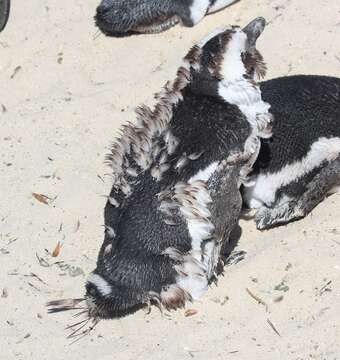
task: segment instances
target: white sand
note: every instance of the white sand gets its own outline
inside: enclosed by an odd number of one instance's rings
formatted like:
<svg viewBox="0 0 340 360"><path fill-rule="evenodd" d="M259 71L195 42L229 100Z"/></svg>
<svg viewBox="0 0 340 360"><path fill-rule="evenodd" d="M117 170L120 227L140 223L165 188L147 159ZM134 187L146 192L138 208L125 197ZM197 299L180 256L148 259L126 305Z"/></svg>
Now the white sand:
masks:
<svg viewBox="0 0 340 360"><path fill-rule="evenodd" d="M82 296L85 276L72 277L58 266L44 267L39 265L36 255L45 256L45 249L52 251L59 240L64 242L61 253L55 260L80 268L86 274L93 269L102 239L103 208L110 183L105 184L98 178L108 171L103 164L104 156L121 123L134 118L133 108L141 102L150 103L154 92L173 76L181 58L193 43L215 27L228 23L244 25L255 17L261 15L271 22L257 44L269 65L268 78L287 74L308 73L340 75L340 0L244 0L217 14L207 17L194 29L176 28L157 36L142 36L125 39L93 38L96 32L92 19L97 0L13 1L11 17L7 28L0 36L0 264L0 290L6 297L0 297L0 359L82 359L235 359L239 360L308 359L340 359L340 208L339 195L331 196L304 220L264 233L258 232L252 222L241 221L243 233L238 248L247 251L247 258L237 265L227 268L217 287L213 286L203 298L189 307L198 310L198 315L184 318L184 311L173 312L171 319L164 317L155 308L149 316L141 312L120 320L101 322L91 336L71 346L65 338L64 326L70 323L70 314L46 315L45 302L57 298ZM48 207L32 198L31 192L43 193L55 199ZM268 304L268 312L245 292L248 287ZM288 288L286 292L273 289L283 281ZM268 318L282 335L277 335L269 325ZM330 280L329 291L320 291ZM281 294L284 298L279 302L272 302ZM33 277L31 273L38 275L46 284ZM8 109L1 113L1 103ZM18 65L22 68L11 77Z"/></svg>

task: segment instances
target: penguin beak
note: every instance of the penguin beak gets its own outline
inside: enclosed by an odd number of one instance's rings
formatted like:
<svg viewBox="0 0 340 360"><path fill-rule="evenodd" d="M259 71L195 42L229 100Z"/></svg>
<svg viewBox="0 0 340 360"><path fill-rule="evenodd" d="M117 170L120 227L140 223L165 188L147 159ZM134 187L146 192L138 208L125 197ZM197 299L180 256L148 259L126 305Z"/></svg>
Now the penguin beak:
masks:
<svg viewBox="0 0 340 360"><path fill-rule="evenodd" d="M248 41L248 47L251 48L255 48L256 42L259 36L260 36L264 29L266 24L266 20L262 17L257 17L252 21L245 27L243 28L243 32L247 35Z"/></svg>

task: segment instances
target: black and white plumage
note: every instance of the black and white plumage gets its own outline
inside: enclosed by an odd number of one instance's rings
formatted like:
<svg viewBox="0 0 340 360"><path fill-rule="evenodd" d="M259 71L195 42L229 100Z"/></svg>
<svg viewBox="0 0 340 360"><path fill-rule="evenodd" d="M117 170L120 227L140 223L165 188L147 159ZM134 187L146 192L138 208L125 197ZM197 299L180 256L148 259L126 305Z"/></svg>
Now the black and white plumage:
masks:
<svg viewBox="0 0 340 360"><path fill-rule="evenodd" d="M0 0L0 32L4 29L8 21L10 10L10 0Z"/></svg>
<svg viewBox="0 0 340 360"><path fill-rule="evenodd" d="M273 131L273 138L262 141L260 153L250 180L250 186L244 188L244 198L249 207L258 208L255 218L258 229L265 229L304 217L323 199L340 185L340 79L326 76L311 76L302 75L279 78L264 82L260 86L263 99L271 105L271 112L274 116Z"/></svg>
<svg viewBox="0 0 340 360"><path fill-rule="evenodd" d="M113 186L105 208L105 238L98 257L97 266L87 279L85 300L89 318L98 319L120 316L151 303L170 309L181 307L188 301L198 298L207 288L210 281L214 279L216 269L220 260L221 251L238 219L242 203L239 187L254 163L259 150L260 137L269 137L271 133L271 116L268 111L269 105L262 101L259 88L254 80L255 74L263 74L265 68L260 55L255 48L255 42L265 26L264 18L257 18L245 28L233 27L217 30L192 48L187 55L173 82L168 82L161 93L157 95L158 101L153 110L143 106L138 109L137 124L127 124L122 130L122 136L114 144L108 160L113 172ZM57 301L52 303L52 312L70 309L70 302Z"/></svg>
<svg viewBox="0 0 340 360"><path fill-rule="evenodd" d="M195 26L206 14L217 11L237 1L238 0L102 0L96 11L95 21L100 30L107 35L116 36L122 36L137 33L158 33L168 29L178 23L188 27Z"/></svg>

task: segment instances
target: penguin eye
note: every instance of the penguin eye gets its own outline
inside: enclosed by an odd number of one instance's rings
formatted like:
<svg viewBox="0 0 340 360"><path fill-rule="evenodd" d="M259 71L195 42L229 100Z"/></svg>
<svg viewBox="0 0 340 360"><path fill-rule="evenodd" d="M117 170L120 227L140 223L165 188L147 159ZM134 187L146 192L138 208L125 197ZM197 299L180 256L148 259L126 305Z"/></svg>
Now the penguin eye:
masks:
<svg viewBox="0 0 340 360"><path fill-rule="evenodd" d="M93 297L97 297L99 293L98 292L97 288L91 283L87 283L86 285L86 289L88 294L89 295Z"/></svg>
<svg viewBox="0 0 340 360"><path fill-rule="evenodd" d="M89 292L91 294L89 295L96 296L97 294L97 290L95 288L91 288Z"/></svg>

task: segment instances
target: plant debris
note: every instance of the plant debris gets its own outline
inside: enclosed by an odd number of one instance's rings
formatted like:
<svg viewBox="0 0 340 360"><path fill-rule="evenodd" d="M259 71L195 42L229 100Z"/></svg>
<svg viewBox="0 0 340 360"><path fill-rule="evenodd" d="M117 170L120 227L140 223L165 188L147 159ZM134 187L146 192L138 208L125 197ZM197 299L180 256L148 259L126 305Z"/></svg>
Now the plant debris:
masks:
<svg viewBox="0 0 340 360"><path fill-rule="evenodd" d="M340 233L340 231L336 228L331 228L333 229L329 229L327 232L335 235L339 235Z"/></svg>
<svg viewBox="0 0 340 360"><path fill-rule="evenodd" d="M26 339L28 339L31 335L32 334L28 333L26 335L19 339L16 343L16 344L20 344L21 343Z"/></svg>
<svg viewBox="0 0 340 360"><path fill-rule="evenodd" d="M286 271L288 271L291 267L292 269L292 264L290 262L286 265L285 270Z"/></svg>
<svg viewBox="0 0 340 360"><path fill-rule="evenodd" d="M41 292L39 291L41 291L40 288L37 287L37 286L30 282L27 282L29 286L30 286L37 291Z"/></svg>
<svg viewBox="0 0 340 360"><path fill-rule="evenodd" d="M31 273L23 276L27 277L31 277L35 278L39 281L45 285L48 285L45 281L40 278L37 274L31 272Z"/></svg>
<svg viewBox="0 0 340 360"><path fill-rule="evenodd" d="M45 267L51 267L55 265L60 269L63 273L59 275L63 276L68 274L71 277L76 277L82 275L84 277L85 273L82 268L74 266L68 264L63 261L58 261L51 263L42 257L40 257L36 252L36 256L39 262L40 266ZM49 252L47 252L50 256Z"/></svg>
<svg viewBox="0 0 340 360"><path fill-rule="evenodd" d="M57 60L58 64L62 64L63 60L63 52L59 52L57 56Z"/></svg>
<svg viewBox="0 0 340 360"><path fill-rule="evenodd" d="M326 292L331 292L332 290L329 285L333 284L332 283L332 280L329 280L324 286L323 285L319 291L319 295L321 295Z"/></svg>
<svg viewBox="0 0 340 360"><path fill-rule="evenodd" d="M266 302L260 298L247 288L246 289L247 293L255 300L260 304L264 306L265 306L267 312L268 310L268 306Z"/></svg>
<svg viewBox="0 0 340 360"><path fill-rule="evenodd" d="M225 296L222 301L221 304L221 306L224 306L227 302L228 300L229 302L229 296Z"/></svg>
<svg viewBox="0 0 340 360"><path fill-rule="evenodd" d="M40 266L45 267L49 267L51 266L45 259L41 257L36 253L36 256L39 262Z"/></svg>
<svg viewBox="0 0 340 360"><path fill-rule="evenodd" d="M198 310L194 309L187 309L184 314L185 317L188 317L196 315L198 312Z"/></svg>
<svg viewBox="0 0 340 360"><path fill-rule="evenodd" d="M59 240L55 248L52 253L52 257L58 257L61 251L61 244Z"/></svg>
<svg viewBox="0 0 340 360"><path fill-rule="evenodd" d="M270 320L271 319L267 318L267 322L269 325L278 336L281 337L280 333L278 331L274 325Z"/></svg>
<svg viewBox="0 0 340 360"><path fill-rule="evenodd" d="M286 286L285 280L282 280L280 284L276 285L274 288L274 290L286 292L289 290L289 286L287 284Z"/></svg>
<svg viewBox="0 0 340 360"><path fill-rule="evenodd" d="M272 300L276 303L281 302L284 298L284 296L282 295L280 295L276 297Z"/></svg>
<svg viewBox="0 0 340 360"><path fill-rule="evenodd" d="M69 276L72 277L85 276L85 274L82 268L73 266L66 264L65 265L64 269L67 270Z"/></svg>
<svg viewBox="0 0 340 360"><path fill-rule="evenodd" d="M3 288L1 296L3 298L7 298L8 296L8 289L7 288Z"/></svg>
<svg viewBox="0 0 340 360"><path fill-rule="evenodd" d="M74 231L75 233L79 230L80 226L81 225L80 220L77 220L76 226Z"/></svg>
<svg viewBox="0 0 340 360"><path fill-rule="evenodd" d="M43 194L35 193L33 191L32 195L36 200L44 204L48 205L50 203L48 202L52 200L53 199Z"/></svg>
<svg viewBox="0 0 340 360"><path fill-rule="evenodd" d="M11 76L10 77L12 80L22 68L20 65L16 67L15 68Z"/></svg>

